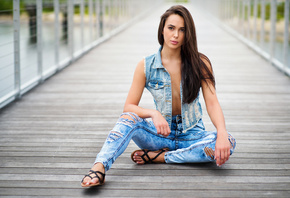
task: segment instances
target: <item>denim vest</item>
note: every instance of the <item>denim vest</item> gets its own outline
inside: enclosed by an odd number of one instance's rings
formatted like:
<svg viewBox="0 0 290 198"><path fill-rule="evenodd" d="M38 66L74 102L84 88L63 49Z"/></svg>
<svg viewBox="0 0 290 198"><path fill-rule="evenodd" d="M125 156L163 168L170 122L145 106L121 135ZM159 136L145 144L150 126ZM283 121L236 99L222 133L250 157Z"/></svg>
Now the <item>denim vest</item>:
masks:
<svg viewBox="0 0 290 198"><path fill-rule="evenodd" d="M145 65L144 67L146 79L146 83L145 88L152 94L156 108L162 115L166 120L171 127L172 113L172 98L171 79L170 75L167 71L162 64L161 57L161 51L162 47L160 47L159 51L155 54L145 57ZM201 106L199 100L199 93L195 100L191 103L182 103L182 83L180 86L180 93L182 105L181 109L182 119L183 133L192 128L197 124L202 117L202 111Z"/></svg>

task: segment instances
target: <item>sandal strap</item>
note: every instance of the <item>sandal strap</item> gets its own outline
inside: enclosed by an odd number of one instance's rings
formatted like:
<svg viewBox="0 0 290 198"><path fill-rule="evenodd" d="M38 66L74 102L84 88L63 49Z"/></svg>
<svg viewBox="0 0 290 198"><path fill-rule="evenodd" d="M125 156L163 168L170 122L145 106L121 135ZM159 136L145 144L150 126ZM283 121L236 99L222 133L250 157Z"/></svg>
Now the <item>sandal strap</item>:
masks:
<svg viewBox="0 0 290 198"><path fill-rule="evenodd" d="M141 156L142 160L146 163L144 164L149 163L153 163L153 162L150 157L149 158L148 152L152 152L149 150L142 149L142 151L145 153ZM145 155L147 158L146 160L144 157Z"/></svg>
<svg viewBox="0 0 290 198"><path fill-rule="evenodd" d="M92 179L97 178L100 184L102 184L104 181L105 177L105 173L103 173L99 171L90 170L89 173L90 174L85 175L81 182L82 183L85 177L90 177ZM102 177L102 179L100 178L98 174L100 174ZM91 174L95 174L96 175L92 177Z"/></svg>
<svg viewBox="0 0 290 198"><path fill-rule="evenodd" d="M159 157L159 155L160 155L164 152L167 150L161 149L159 153L158 152L154 158L150 158L148 154L148 152L152 152L149 150L142 149L142 151L145 153L141 156L142 160L146 163L144 164L149 163L156 163L153 161ZM147 158L146 160L144 156L148 157Z"/></svg>
<svg viewBox="0 0 290 198"><path fill-rule="evenodd" d="M87 177L92 178L90 179L94 179L88 174L84 176L81 182L82 184L83 182L83 180Z"/></svg>
<svg viewBox="0 0 290 198"><path fill-rule="evenodd" d="M162 150L152 159L150 160L153 161L160 155L164 152L166 151L164 149L160 149Z"/></svg>
<svg viewBox="0 0 290 198"><path fill-rule="evenodd" d="M94 173L96 176L98 172L102 177L105 177L105 173L103 173L99 171L90 170L89 172Z"/></svg>

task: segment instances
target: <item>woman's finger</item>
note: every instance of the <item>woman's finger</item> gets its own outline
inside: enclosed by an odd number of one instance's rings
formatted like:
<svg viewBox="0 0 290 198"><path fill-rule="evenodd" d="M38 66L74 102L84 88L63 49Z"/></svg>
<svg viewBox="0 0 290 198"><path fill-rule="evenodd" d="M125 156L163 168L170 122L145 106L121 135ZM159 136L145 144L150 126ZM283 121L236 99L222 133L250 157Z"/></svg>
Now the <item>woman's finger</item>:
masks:
<svg viewBox="0 0 290 198"><path fill-rule="evenodd" d="M160 126L156 126L157 134L161 134L161 127Z"/></svg>
<svg viewBox="0 0 290 198"><path fill-rule="evenodd" d="M167 137L171 132L171 131L168 124L167 125L166 129L167 127Z"/></svg>
<svg viewBox="0 0 290 198"><path fill-rule="evenodd" d="M217 166L220 166L220 153L216 148L215 153L215 158Z"/></svg>
<svg viewBox="0 0 290 198"><path fill-rule="evenodd" d="M226 161L228 161L230 156L230 149L227 149L227 157Z"/></svg>
<svg viewBox="0 0 290 198"><path fill-rule="evenodd" d="M221 152L220 159L220 165L224 164L225 160L225 152L226 151L222 150L221 150L220 154Z"/></svg>

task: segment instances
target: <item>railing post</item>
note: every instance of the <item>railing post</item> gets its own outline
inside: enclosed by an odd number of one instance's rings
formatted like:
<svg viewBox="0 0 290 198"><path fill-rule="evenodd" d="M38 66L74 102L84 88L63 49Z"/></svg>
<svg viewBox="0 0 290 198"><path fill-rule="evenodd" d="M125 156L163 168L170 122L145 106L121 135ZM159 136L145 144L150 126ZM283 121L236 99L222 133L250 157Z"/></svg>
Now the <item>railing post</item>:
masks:
<svg viewBox="0 0 290 198"><path fill-rule="evenodd" d="M251 25L250 21L251 15L251 2L250 1L252 0L247 0L247 5L248 9L247 12L248 10L247 17L247 38L250 39Z"/></svg>
<svg viewBox="0 0 290 198"><path fill-rule="evenodd" d="M104 8L103 10L104 5L103 0L99 0L99 8L100 6L99 11L99 37L102 37L104 34Z"/></svg>
<svg viewBox="0 0 290 198"><path fill-rule="evenodd" d="M224 11L225 15L224 13L224 20L227 21L229 17L229 0L225 0L225 4Z"/></svg>
<svg viewBox="0 0 290 198"><path fill-rule="evenodd" d="M115 1L114 0L110 0L110 5L111 9L110 7L111 11L111 29L112 31L115 27L115 21L116 23L115 18L115 14L114 5Z"/></svg>
<svg viewBox="0 0 290 198"><path fill-rule="evenodd" d="M92 14L93 10L93 4L92 0L89 0L89 35L90 45L92 44L93 38L92 40L93 36L92 36L93 34L93 18L92 16L93 12Z"/></svg>
<svg viewBox="0 0 290 198"><path fill-rule="evenodd" d="M273 60L275 51L275 46L276 30L276 0L271 0L271 23L270 40L270 61L272 64Z"/></svg>
<svg viewBox="0 0 290 198"><path fill-rule="evenodd" d="M221 0L221 5L222 3L221 10L221 19L224 20L226 19L226 0ZM202 4L202 7L208 6L205 4L207 2L202 2L203 6Z"/></svg>
<svg viewBox="0 0 290 198"><path fill-rule="evenodd" d="M114 28L118 27L119 25L118 21L119 17L118 15L119 13L119 8L118 1L117 0L113 0L114 4L113 2L114 17L114 20L113 20L115 24L114 23Z"/></svg>
<svg viewBox="0 0 290 198"><path fill-rule="evenodd" d="M84 47L84 0L81 0L80 3L80 7L81 23L81 48L83 51Z"/></svg>
<svg viewBox="0 0 290 198"><path fill-rule="evenodd" d="M99 7L100 3L99 5L99 0L96 0L95 5L95 11L96 19L95 17L96 22L95 26L96 24L96 39L100 38L99 37L99 33L100 35L99 30L100 32L99 28L100 24L99 23L100 19L99 21Z"/></svg>
<svg viewBox="0 0 290 198"><path fill-rule="evenodd" d="M123 12L123 17L127 17L127 11L126 4L126 0L123 0L123 10L122 8Z"/></svg>
<svg viewBox="0 0 290 198"><path fill-rule="evenodd" d="M265 25L265 1L263 0L261 2L261 25L260 40L261 49L264 50L264 46L265 28L264 29Z"/></svg>
<svg viewBox="0 0 290 198"><path fill-rule="evenodd" d="M121 16L122 18L126 16L125 13L125 4L124 0L121 0Z"/></svg>
<svg viewBox="0 0 290 198"><path fill-rule="evenodd" d="M235 0L231 0L231 19L232 23L235 17L235 5L236 1Z"/></svg>
<svg viewBox="0 0 290 198"><path fill-rule="evenodd" d="M240 0L237 0L237 18L238 22L236 23L238 23L238 27L240 27L241 22L240 17Z"/></svg>
<svg viewBox="0 0 290 198"><path fill-rule="evenodd" d="M117 18L119 24L121 17L121 1L119 0L120 1L116 1L118 11L117 14Z"/></svg>
<svg viewBox="0 0 290 198"><path fill-rule="evenodd" d="M226 0L226 20L229 21L230 17L230 2L231 4L230 0Z"/></svg>
<svg viewBox="0 0 290 198"><path fill-rule="evenodd" d="M245 1L242 1L242 33L245 37Z"/></svg>
<svg viewBox="0 0 290 198"><path fill-rule="evenodd" d="M95 8L94 6L95 10L95 22L96 20L95 24L96 22L95 26L96 30L95 28L96 33L95 36L96 41L99 37L99 0L96 0L95 3Z"/></svg>
<svg viewBox="0 0 290 198"><path fill-rule="evenodd" d="M13 16L14 34L14 86L15 96L16 98L20 98L21 97L20 93L21 81L20 59L20 4L19 0L13 0Z"/></svg>
<svg viewBox="0 0 290 198"><path fill-rule="evenodd" d="M42 0L38 0L37 3L36 11L37 21L37 62L39 82L43 82L43 71L42 64L43 66L42 53L42 49L43 51L42 44Z"/></svg>
<svg viewBox="0 0 290 198"><path fill-rule="evenodd" d="M289 26L289 0L285 0L284 18L285 22L284 31L284 57L283 55L284 59L284 72L286 72L288 65L288 54L289 46L288 48L289 42L288 44L289 34L289 30L288 32ZM289 73L288 75L290 75ZM290 67L289 68L290 70Z"/></svg>
<svg viewBox="0 0 290 198"><path fill-rule="evenodd" d="M257 4L257 0L254 0L254 25L253 36L253 40L256 45L257 42L257 8L258 8Z"/></svg>
<svg viewBox="0 0 290 198"><path fill-rule="evenodd" d="M110 32L112 29L112 15L111 4L112 6L111 0L107 0L108 12L108 22L107 26L109 29Z"/></svg>
<svg viewBox="0 0 290 198"><path fill-rule="evenodd" d="M55 42L54 40L55 44L55 64L57 68L57 70L60 70L59 57L59 38L60 40L59 32L60 28L59 27L60 23L59 25L59 0L54 0L54 13L55 17L54 26Z"/></svg>
<svg viewBox="0 0 290 198"><path fill-rule="evenodd" d="M68 36L69 48L69 52L71 60L72 63L74 59L74 42L73 25L74 21L73 20L74 0L69 0L68 2L67 0L68 12Z"/></svg>
<svg viewBox="0 0 290 198"><path fill-rule="evenodd" d="M227 5L228 4L227 8L228 6L227 11L228 9L227 13L228 11L228 16L227 17L230 22L231 18L231 10L232 12L231 7L232 2L233 1L229 0L228 1Z"/></svg>
<svg viewBox="0 0 290 198"><path fill-rule="evenodd" d="M230 13L229 17L230 21L232 21L234 14L234 2L235 1L231 0L230 1L229 9Z"/></svg>

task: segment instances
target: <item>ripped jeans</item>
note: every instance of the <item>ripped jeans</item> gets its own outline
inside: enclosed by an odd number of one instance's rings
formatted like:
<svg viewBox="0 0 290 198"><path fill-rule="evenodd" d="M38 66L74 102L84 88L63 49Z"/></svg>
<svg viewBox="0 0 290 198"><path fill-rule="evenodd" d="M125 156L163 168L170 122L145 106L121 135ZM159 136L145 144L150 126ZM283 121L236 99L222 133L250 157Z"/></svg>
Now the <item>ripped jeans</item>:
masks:
<svg viewBox="0 0 290 198"><path fill-rule="evenodd" d="M206 130L201 119L195 127L182 134L182 129L181 116L177 115L172 117L171 133L166 137L158 134L152 121L148 119L143 119L133 113L123 113L120 117L115 126L108 136L101 150L96 158L95 163L99 162L103 164L107 172L110 169L115 160L125 151L131 139L142 149L148 149L153 151L168 147L169 151L165 153L165 163L197 163L214 161L214 157L208 154L205 150L210 150L214 151L217 135L217 131L210 132ZM235 139L229 134L228 137L231 144L230 154L232 154L236 145ZM131 120L122 117L122 115L127 115L133 119Z"/></svg>

